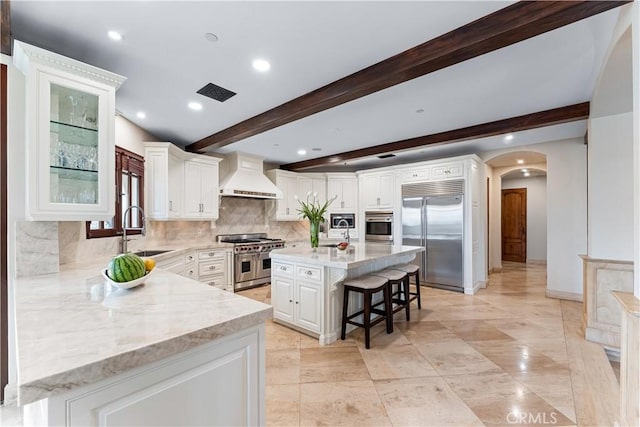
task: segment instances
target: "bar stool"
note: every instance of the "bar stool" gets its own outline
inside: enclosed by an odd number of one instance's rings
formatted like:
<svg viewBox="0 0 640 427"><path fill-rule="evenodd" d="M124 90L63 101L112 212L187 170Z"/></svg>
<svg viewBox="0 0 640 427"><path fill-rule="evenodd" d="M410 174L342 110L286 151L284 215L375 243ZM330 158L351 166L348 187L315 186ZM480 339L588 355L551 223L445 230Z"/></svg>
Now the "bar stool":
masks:
<svg viewBox="0 0 640 427"><path fill-rule="evenodd" d="M370 328L385 319L387 333L392 333L393 329L392 316L391 289L388 281L382 277L372 276L362 276L344 282L343 312L341 334L341 340L345 339L347 323L365 328L365 348L370 349ZM355 292L363 294L363 309L351 315L348 315L348 305L350 292ZM383 290L383 301L372 306L372 299L374 294ZM360 323L352 319L362 314L364 320ZM380 315L381 316L371 321L371 313ZM377 308L380 304L384 304L384 309Z"/></svg>
<svg viewBox="0 0 640 427"><path fill-rule="evenodd" d="M409 291L407 275L405 272L393 269L386 269L384 270L376 271L370 274L377 276L382 277L388 280L390 285L392 295L391 297L392 303L398 304L396 308L392 308L394 314L404 308L406 311L406 320L410 321ZM398 284L398 290L393 292L393 286Z"/></svg>
<svg viewBox="0 0 640 427"><path fill-rule="evenodd" d="M421 297L420 290L419 271L419 267L414 264L402 264L398 265L395 265L389 268L392 269L402 271L407 274L407 286L409 289L409 302L417 299L417 303L418 309L421 309ZM415 277L416 292L411 292L410 287L409 280L411 276Z"/></svg>

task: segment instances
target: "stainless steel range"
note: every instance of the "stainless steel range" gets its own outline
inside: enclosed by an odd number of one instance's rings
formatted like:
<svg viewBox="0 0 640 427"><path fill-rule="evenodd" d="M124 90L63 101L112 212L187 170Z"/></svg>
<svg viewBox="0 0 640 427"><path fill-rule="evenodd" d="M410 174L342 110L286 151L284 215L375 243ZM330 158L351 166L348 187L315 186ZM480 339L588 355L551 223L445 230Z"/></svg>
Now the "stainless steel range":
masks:
<svg viewBox="0 0 640 427"><path fill-rule="evenodd" d="M218 235L218 242L234 244L234 291L238 291L244 289L261 285L270 282L271 270L270 250L284 248L285 243L282 239L268 239L266 233L255 233L253 234L244 234Z"/></svg>

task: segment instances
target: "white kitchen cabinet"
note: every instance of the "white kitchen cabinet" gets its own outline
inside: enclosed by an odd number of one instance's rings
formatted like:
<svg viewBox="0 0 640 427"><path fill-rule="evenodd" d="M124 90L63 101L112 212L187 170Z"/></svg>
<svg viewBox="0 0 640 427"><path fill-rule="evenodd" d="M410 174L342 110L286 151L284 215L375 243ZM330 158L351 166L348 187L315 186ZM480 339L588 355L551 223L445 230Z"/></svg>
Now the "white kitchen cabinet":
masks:
<svg viewBox="0 0 640 427"><path fill-rule="evenodd" d="M355 213L357 209L358 187L356 175L351 174L328 174L327 181L327 197L330 199L336 196L338 198L330 205L329 210L331 212L348 212Z"/></svg>
<svg viewBox="0 0 640 427"><path fill-rule="evenodd" d="M376 173L372 174L364 174L360 175L360 189L362 193L362 202L364 210L372 210L385 208L389 209L393 208L395 175L391 172L380 174Z"/></svg>
<svg viewBox="0 0 640 427"><path fill-rule="evenodd" d="M148 219L161 220L180 219L183 215L184 181L184 162L182 158L183 151L171 143L145 143L145 212Z"/></svg>
<svg viewBox="0 0 640 427"><path fill-rule="evenodd" d="M208 156L189 153L168 142L146 142L145 147L145 210L149 219L158 220L214 220L218 218L219 182L219 170L218 165L220 159Z"/></svg>
<svg viewBox="0 0 640 427"><path fill-rule="evenodd" d="M233 292L233 272L231 262L233 255L231 249L206 249L197 251L197 280L214 287L231 292Z"/></svg>
<svg viewBox="0 0 640 427"><path fill-rule="evenodd" d="M464 162L457 162L455 163L434 165L431 170L431 177L433 180L442 179L446 179L462 177L464 176Z"/></svg>
<svg viewBox="0 0 640 427"><path fill-rule="evenodd" d="M319 202L323 205L327 200L327 186L326 177L318 174L299 174L298 179L298 196L304 201L309 193L313 194L317 193Z"/></svg>
<svg viewBox="0 0 640 427"><path fill-rule="evenodd" d="M27 213L30 218L36 220L67 220L71 221L94 220L110 221L114 215L115 197L115 91L126 78L51 52L17 41L15 45L14 63L26 76L26 119L27 126L26 173Z"/></svg>
<svg viewBox="0 0 640 427"><path fill-rule="evenodd" d="M413 182L419 182L428 180L430 177L430 167L418 167L407 170L402 170L398 172L398 176L401 184Z"/></svg>
<svg viewBox="0 0 640 427"><path fill-rule="evenodd" d="M272 301L274 318L289 324L314 333L321 333L323 303L322 288L323 273L321 268L304 265L280 263L274 263L272 269Z"/></svg>
<svg viewBox="0 0 640 427"><path fill-rule="evenodd" d="M283 198L275 201L275 206L274 219L280 221L297 221L301 219L299 212L297 210L301 207L295 197L297 196L304 200L305 195L300 195L298 187L298 174L291 172L278 169L268 170L266 175L283 193Z"/></svg>
<svg viewBox="0 0 640 427"><path fill-rule="evenodd" d="M184 217L193 219L214 220L218 218L218 196L219 192L218 177L218 165L219 159L209 158L205 155L198 158L184 161Z"/></svg>

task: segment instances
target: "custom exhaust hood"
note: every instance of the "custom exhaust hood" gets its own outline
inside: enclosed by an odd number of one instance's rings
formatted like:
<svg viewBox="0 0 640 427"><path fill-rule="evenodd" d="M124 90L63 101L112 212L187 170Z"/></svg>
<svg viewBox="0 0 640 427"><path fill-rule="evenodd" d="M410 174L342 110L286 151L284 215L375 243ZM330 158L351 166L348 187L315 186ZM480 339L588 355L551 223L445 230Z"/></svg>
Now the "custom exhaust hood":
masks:
<svg viewBox="0 0 640 427"><path fill-rule="evenodd" d="M227 155L221 163L221 173L226 166L227 173L220 183L220 196L229 196L269 199L279 199L283 198L283 192L267 177L263 174L263 159L259 157L242 153L232 153Z"/></svg>

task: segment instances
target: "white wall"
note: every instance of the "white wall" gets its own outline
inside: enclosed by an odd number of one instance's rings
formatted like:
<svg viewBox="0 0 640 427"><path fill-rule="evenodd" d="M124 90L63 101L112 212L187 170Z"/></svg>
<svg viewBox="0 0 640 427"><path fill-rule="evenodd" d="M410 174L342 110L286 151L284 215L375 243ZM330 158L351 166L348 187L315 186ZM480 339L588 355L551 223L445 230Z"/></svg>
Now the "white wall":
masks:
<svg viewBox="0 0 640 427"><path fill-rule="evenodd" d="M143 129L121 116L116 115L115 122L115 142L117 146L133 152L142 156L144 156L144 142L155 141L159 141L156 137L147 132Z"/></svg>
<svg viewBox="0 0 640 427"><path fill-rule="evenodd" d="M531 151L545 154L547 159L547 292L551 295L563 295L570 298L580 299L582 294L582 261L578 255L587 253L587 191L586 168L586 147L581 137L526 146L522 146L480 153L484 161L509 152L520 151ZM490 199L490 260L492 268L501 267L500 228L501 209L500 205L501 179L497 170L493 169Z"/></svg>
<svg viewBox="0 0 640 427"><path fill-rule="evenodd" d="M632 141L633 121L632 112L593 118L589 122L588 191L589 216L588 221L588 256L596 258L632 261L634 252L633 234L628 232L634 228L633 219L634 180L633 175L633 145Z"/></svg>
<svg viewBox="0 0 640 427"><path fill-rule="evenodd" d="M547 257L547 204L546 177L528 177L530 178L507 179L502 179L502 189L527 188L527 262L534 261L546 261Z"/></svg>

